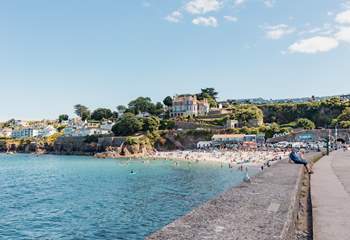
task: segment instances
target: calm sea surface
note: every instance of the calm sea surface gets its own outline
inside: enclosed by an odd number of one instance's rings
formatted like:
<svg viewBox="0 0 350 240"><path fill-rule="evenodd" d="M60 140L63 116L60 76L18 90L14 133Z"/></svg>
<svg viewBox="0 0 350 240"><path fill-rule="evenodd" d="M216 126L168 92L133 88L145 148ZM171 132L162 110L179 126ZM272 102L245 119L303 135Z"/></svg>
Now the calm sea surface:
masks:
<svg viewBox="0 0 350 240"><path fill-rule="evenodd" d="M196 164L180 163L176 166L173 161L152 161L148 163L141 161L109 160L101 160L88 157L64 156L4 155L0 154L0 239L90 239L94 240L103 239L141 239L183 215L195 207L233 186L240 183L244 174L238 171L207 163Z"/></svg>

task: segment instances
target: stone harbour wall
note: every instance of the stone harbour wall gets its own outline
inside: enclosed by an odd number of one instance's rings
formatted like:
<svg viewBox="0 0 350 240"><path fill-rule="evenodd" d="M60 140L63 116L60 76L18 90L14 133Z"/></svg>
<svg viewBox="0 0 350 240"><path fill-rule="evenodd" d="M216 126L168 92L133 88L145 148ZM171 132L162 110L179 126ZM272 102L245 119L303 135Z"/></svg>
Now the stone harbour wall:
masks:
<svg viewBox="0 0 350 240"><path fill-rule="evenodd" d="M156 240L165 239L170 240L181 239L202 240L207 239L226 240L230 239L239 240L295 240L296 224L299 205L299 196L304 170L302 166L289 163L287 160L283 160L260 174L253 178L251 183L243 183L239 186L231 189L214 199L200 206L184 216L148 237L147 240ZM313 158L319 152L308 156L308 158Z"/></svg>

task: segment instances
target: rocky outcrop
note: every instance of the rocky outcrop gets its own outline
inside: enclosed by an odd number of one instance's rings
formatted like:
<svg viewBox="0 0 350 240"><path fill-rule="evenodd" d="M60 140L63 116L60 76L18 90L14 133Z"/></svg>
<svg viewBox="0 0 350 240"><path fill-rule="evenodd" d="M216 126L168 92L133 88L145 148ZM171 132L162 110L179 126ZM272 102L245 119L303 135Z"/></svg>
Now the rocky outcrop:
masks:
<svg viewBox="0 0 350 240"><path fill-rule="evenodd" d="M5 140L0 142L0 152L10 152L29 153L33 153L42 154L50 152L53 150L53 145L45 142L22 141L7 141Z"/></svg>
<svg viewBox="0 0 350 240"><path fill-rule="evenodd" d="M94 157L101 158L121 158L140 157L149 155L154 153L154 149L152 145L148 142L138 142L130 144L131 143L125 142L119 147L113 147L111 146L106 148L106 151L100 153L96 153Z"/></svg>
<svg viewBox="0 0 350 240"><path fill-rule="evenodd" d="M54 144L53 151L54 154L77 155L93 155L98 152L101 151L97 142L90 142L84 137L59 137Z"/></svg>
<svg viewBox="0 0 350 240"><path fill-rule="evenodd" d="M178 150L190 149L194 149L197 147L197 143L200 141L206 141L210 140L214 133L213 131L209 130L189 130L187 131L170 131L162 135L160 139L156 142L155 146L157 150L161 151Z"/></svg>

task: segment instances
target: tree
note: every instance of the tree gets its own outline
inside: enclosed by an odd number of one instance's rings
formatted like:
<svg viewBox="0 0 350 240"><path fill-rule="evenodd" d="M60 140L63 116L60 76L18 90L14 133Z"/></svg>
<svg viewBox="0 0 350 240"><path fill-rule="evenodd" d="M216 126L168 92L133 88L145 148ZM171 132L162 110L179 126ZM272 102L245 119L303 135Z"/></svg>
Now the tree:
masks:
<svg viewBox="0 0 350 240"><path fill-rule="evenodd" d="M85 106L80 104L78 104L74 106L75 112L77 116L78 116L84 121L89 118L91 114L89 109Z"/></svg>
<svg viewBox="0 0 350 240"><path fill-rule="evenodd" d="M143 123L142 119L139 118L134 115L135 114L129 113L125 113L124 115L119 118L116 124L112 127L112 131L115 135L122 136L128 136L136 133L137 132L142 130L143 128Z"/></svg>
<svg viewBox="0 0 350 240"><path fill-rule="evenodd" d="M261 109L254 105L237 105L232 107L233 115L232 113L231 119L234 119L239 121L241 126L256 127L262 125L263 121L263 113Z"/></svg>
<svg viewBox="0 0 350 240"><path fill-rule="evenodd" d="M98 121L100 121L104 119L111 119L113 116L113 114L111 110L106 108L99 108L95 110L91 115L91 119Z"/></svg>
<svg viewBox="0 0 350 240"><path fill-rule="evenodd" d="M345 108L341 114L337 117L338 122L346 121L350 121L350 107L346 107L348 108Z"/></svg>
<svg viewBox="0 0 350 240"><path fill-rule="evenodd" d="M216 101L218 94L219 93L215 91L215 88L204 88L206 89L201 89L201 91L200 95L203 96L210 97Z"/></svg>
<svg viewBox="0 0 350 240"><path fill-rule="evenodd" d="M61 114L58 119L60 124L61 123L64 121L68 121L69 120L69 116L66 114Z"/></svg>
<svg viewBox="0 0 350 240"><path fill-rule="evenodd" d="M138 98L132 101L128 104L129 109L135 114L137 114L147 112L151 114L153 114L154 113L156 108L152 101L149 97L138 97Z"/></svg>
<svg viewBox="0 0 350 240"><path fill-rule="evenodd" d="M173 101L172 97L168 96L163 100L164 105L168 107L171 107L173 105Z"/></svg>
<svg viewBox="0 0 350 240"><path fill-rule="evenodd" d="M143 121L144 125L143 126L143 130L146 131L153 132L158 130L160 126L160 119L158 117L152 116L150 117L144 118Z"/></svg>
<svg viewBox="0 0 350 240"><path fill-rule="evenodd" d="M119 112L115 111L113 111L112 115L113 113L112 119L115 120L119 118Z"/></svg>
<svg viewBox="0 0 350 240"><path fill-rule="evenodd" d="M164 113L164 107L162 103L161 102L157 102L155 106L155 111L152 113L155 114L157 116L159 116Z"/></svg>
<svg viewBox="0 0 350 240"><path fill-rule="evenodd" d="M350 128L350 121L341 121L339 125L341 128L346 129Z"/></svg>
<svg viewBox="0 0 350 240"><path fill-rule="evenodd" d="M122 115L127 109L128 108L123 105L119 105L118 107L117 105L117 109L120 115L121 114Z"/></svg>
<svg viewBox="0 0 350 240"><path fill-rule="evenodd" d="M174 120L161 120L160 123L160 128L161 130L174 129L176 124Z"/></svg>
<svg viewBox="0 0 350 240"><path fill-rule="evenodd" d="M305 118L301 118L296 121L296 127L298 128L302 128L308 130L316 129L315 128L315 123L310 120Z"/></svg>
<svg viewBox="0 0 350 240"><path fill-rule="evenodd" d="M214 88L204 88L206 89L201 89L201 93L200 93L196 95L198 100L200 100L207 99L208 103L209 103L210 107L217 107L217 103L216 99L217 99L218 92L216 92Z"/></svg>

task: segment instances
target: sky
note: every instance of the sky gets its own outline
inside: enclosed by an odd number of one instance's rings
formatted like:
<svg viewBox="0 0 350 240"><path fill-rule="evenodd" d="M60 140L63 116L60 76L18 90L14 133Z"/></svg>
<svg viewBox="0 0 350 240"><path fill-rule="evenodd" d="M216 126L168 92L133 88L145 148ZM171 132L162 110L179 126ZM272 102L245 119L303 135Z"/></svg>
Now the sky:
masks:
<svg viewBox="0 0 350 240"><path fill-rule="evenodd" d="M271 98L283 98L350 94L350 1L346 0L155 0L62 0L58 1L40 0L0 0L0 120L15 119L54 119L61 113L73 114L73 106L79 103L91 108L106 107L114 109L121 104L125 104L139 96L149 96L155 101L161 101L168 95L199 92L201 88L214 87L219 93L219 100L256 97Z"/></svg>

